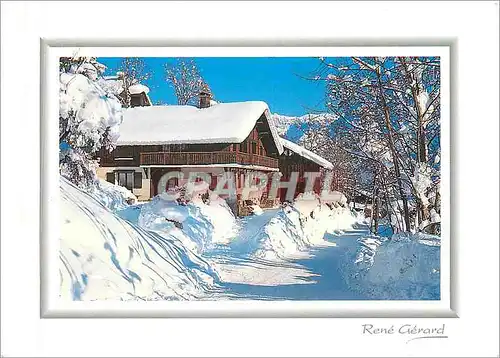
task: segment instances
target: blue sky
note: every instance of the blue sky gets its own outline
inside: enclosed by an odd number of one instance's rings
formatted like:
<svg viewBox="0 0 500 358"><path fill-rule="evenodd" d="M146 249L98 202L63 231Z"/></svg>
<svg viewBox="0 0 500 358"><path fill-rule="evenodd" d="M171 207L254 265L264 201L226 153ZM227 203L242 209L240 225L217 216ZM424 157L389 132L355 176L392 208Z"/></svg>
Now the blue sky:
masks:
<svg viewBox="0 0 500 358"><path fill-rule="evenodd" d="M195 58L204 78L208 83L217 100L224 102L259 100L267 102L272 113L297 116L311 112L324 109L324 82L309 81L298 77L311 75L318 66L320 61L316 58L279 58L233 58ZM153 102L160 100L169 104L175 104L176 100L171 87L164 81L164 64L172 60L171 58L143 58L146 64L154 75L146 84L151 88L150 95ZM105 64L108 68L106 75L115 74L122 58L98 58L99 62Z"/></svg>

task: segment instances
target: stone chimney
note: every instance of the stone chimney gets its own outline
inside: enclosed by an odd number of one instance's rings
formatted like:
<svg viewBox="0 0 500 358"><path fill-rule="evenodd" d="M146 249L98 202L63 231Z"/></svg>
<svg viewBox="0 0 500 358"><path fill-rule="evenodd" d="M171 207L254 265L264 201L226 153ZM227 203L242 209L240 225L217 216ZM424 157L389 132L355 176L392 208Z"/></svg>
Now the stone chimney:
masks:
<svg viewBox="0 0 500 358"><path fill-rule="evenodd" d="M210 104L212 95L210 90L207 84L203 84L201 87L199 94L199 109L211 107L210 106Z"/></svg>
<svg viewBox="0 0 500 358"><path fill-rule="evenodd" d="M146 86L139 83L138 83L131 85L128 89L130 97L130 106L132 107L143 106L151 106L151 104L148 96L147 95L149 92L149 88Z"/></svg>

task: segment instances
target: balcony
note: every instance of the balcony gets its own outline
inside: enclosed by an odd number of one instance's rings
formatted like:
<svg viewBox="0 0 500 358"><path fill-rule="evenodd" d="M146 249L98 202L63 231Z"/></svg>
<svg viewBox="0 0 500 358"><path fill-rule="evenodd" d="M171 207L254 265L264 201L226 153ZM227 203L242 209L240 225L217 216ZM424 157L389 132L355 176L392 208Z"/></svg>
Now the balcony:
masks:
<svg viewBox="0 0 500 358"><path fill-rule="evenodd" d="M270 157L256 155L252 155L247 153L227 152L146 152L140 154L140 165L146 166L151 165L169 165L173 166L178 165L194 165L233 164L250 165L274 168L278 168L278 160Z"/></svg>

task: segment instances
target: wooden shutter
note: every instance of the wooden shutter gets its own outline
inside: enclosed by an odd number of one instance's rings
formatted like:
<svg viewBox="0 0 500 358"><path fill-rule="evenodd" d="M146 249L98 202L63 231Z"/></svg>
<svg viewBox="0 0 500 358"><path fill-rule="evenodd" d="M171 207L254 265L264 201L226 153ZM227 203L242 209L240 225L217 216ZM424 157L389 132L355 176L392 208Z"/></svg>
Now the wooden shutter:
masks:
<svg viewBox="0 0 500 358"><path fill-rule="evenodd" d="M142 173L140 172L135 172L134 175L134 188L142 188Z"/></svg>
<svg viewBox="0 0 500 358"><path fill-rule="evenodd" d="M108 172L106 175L106 181L111 183L114 184L115 184L115 176L114 172Z"/></svg>

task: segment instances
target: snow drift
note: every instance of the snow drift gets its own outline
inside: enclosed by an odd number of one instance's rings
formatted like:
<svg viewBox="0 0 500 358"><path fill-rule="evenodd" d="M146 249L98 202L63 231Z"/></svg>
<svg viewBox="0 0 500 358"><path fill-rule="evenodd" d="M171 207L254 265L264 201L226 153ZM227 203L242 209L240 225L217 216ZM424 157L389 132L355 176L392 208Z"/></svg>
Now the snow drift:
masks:
<svg viewBox="0 0 500 358"><path fill-rule="evenodd" d="M341 232L352 228L356 221L356 218L349 209L342 207L328 206L310 198L304 198L304 196L299 196L293 205L286 206L279 211L261 230L257 235L257 240L259 241L258 248L254 254L254 256L267 259L280 259L294 256L306 251L309 247L314 246L328 245L324 238L326 233L332 233Z"/></svg>
<svg viewBox="0 0 500 358"><path fill-rule="evenodd" d="M94 187L90 188L88 192L92 197L98 201L107 208L112 211L118 210L127 207L132 203L137 203L137 197L130 191L124 187L112 184L104 180L99 179L98 184Z"/></svg>
<svg viewBox="0 0 500 358"><path fill-rule="evenodd" d="M120 218L106 208L104 204L96 200L94 196L83 191L62 177L60 183L60 225L61 229L60 244L60 298L68 300L97 300L110 299L131 300L135 299L156 300L202 299L208 297L212 289L217 288L218 276L207 262L188 249L175 237L147 231ZM111 196L115 195L112 190L105 190L100 193L104 195L111 192ZM105 202L113 202L108 198Z"/></svg>
<svg viewBox="0 0 500 358"><path fill-rule="evenodd" d="M209 203L204 203L199 197L186 204L180 204L174 200L167 200L157 195L152 201L135 207L131 207L116 214L136 224L142 228L163 235L170 235L178 239L190 250L201 253L217 244L226 244L236 236L236 219L226 202L220 198L212 198Z"/></svg>
<svg viewBox="0 0 500 358"><path fill-rule="evenodd" d="M440 237L419 233L414 235L406 234L393 235L392 239L375 236L367 237L358 239L359 247L353 259L344 268L343 275L349 287L370 299L405 299L436 300L440 299Z"/></svg>

